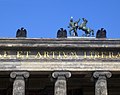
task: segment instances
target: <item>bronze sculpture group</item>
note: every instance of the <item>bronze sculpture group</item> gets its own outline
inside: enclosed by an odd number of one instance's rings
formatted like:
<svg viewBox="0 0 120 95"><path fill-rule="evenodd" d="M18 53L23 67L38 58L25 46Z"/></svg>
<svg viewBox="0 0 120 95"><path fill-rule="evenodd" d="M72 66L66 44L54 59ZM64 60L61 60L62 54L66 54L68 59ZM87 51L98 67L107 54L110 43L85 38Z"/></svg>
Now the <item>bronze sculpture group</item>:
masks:
<svg viewBox="0 0 120 95"><path fill-rule="evenodd" d="M69 32L70 34L70 36L78 36L77 30L80 29L78 30L82 30L86 33L82 35L84 36L88 36L86 37L93 36L94 36L94 30L90 28L89 29L86 25L88 21L84 18L82 18L83 22L79 25L80 19L77 19L79 20L74 22L73 19L73 17L71 17L68 28L70 28Z"/></svg>

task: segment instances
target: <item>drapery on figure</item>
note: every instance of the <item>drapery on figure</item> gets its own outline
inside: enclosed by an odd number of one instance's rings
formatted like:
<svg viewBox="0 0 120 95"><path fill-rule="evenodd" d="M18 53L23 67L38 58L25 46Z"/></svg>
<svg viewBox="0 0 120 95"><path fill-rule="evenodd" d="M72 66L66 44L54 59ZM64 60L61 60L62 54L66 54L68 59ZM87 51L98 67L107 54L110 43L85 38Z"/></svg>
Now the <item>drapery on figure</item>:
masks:
<svg viewBox="0 0 120 95"><path fill-rule="evenodd" d="M17 30L16 37L27 37L27 33L26 28L25 30L22 26L22 28Z"/></svg>

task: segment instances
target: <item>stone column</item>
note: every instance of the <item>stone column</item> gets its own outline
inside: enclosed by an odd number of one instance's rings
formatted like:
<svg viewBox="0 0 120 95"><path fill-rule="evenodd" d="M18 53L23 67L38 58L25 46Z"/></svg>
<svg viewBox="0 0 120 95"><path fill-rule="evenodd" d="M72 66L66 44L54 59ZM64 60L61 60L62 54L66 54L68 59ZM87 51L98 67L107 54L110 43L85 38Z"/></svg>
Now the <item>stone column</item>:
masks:
<svg viewBox="0 0 120 95"><path fill-rule="evenodd" d="M29 73L27 72L11 72L10 76L11 78L15 78L13 85L13 94L11 95L25 95L25 78L28 78L29 77Z"/></svg>
<svg viewBox="0 0 120 95"><path fill-rule="evenodd" d="M97 82L96 80L95 89L95 95L108 95L107 86L107 78L109 78L113 75L109 72L94 72L93 76L95 77L93 78L98 78Z"/></svg>
<svg viewBox="0 0 120 95"><path fill-rule="evenodd" d="M53 78L57 78L56 83L55 81L54 91L54 95L67 95L66 82L66 78L67 78L71 77L71 73L69 72L54 72L52 75Z"/></svg>

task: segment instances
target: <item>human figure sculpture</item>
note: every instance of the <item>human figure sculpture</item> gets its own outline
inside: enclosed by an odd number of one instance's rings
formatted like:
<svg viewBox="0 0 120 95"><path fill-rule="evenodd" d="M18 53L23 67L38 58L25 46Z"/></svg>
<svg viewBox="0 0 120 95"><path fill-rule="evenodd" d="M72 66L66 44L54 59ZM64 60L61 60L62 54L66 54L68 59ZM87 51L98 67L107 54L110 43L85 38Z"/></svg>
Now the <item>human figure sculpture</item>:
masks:
<svg viewBox="0 0 120 95"><path fill-rule="evenodd" d="M77 30L79 26L78 25L79 21L80 23L80 18L79 20L74 22L73 19L73 17L71 17L68 28L70 28L69 32L70 34L70 36L78 36ZM70 32L74 31L73 32L73 33Z"/></svg>
<svg viewBox="0 0 120 95"><path fill-rule="evenodd" d="M96 38L106 38L106 30L103 28L101 28L101 29L97 31L96 36Z"/></svg>
<svg viewBox="0 0 120 95"><path fill-rule="evenodd" d="M78 36L77 30L80 29L78 30L82 30L86 33L82 35L87 37L91 36L94 36L94 30L90 28L89 29L86 25L88 21L84 18L82 18L83 22L79 25L77 24L80 22L80 18L79 20L74 22L72 17L71 17L68 28L70 28L69 32L70 34L70 36ZM72 32L73 30L73 34Z"/></svg>
<svg viewBox="0 0 120 95"><path fill-rule="evenodd" d="M27 33L26 28L25 30L22 26L22 28L17 30L16 37L27 37Z"/></svg>
<svg viewBox="0 0 120 95"><path fill-rule="evenodd" d="M57 32L57 38L67 38L67 31L62 28L60 28Z"/></svg>

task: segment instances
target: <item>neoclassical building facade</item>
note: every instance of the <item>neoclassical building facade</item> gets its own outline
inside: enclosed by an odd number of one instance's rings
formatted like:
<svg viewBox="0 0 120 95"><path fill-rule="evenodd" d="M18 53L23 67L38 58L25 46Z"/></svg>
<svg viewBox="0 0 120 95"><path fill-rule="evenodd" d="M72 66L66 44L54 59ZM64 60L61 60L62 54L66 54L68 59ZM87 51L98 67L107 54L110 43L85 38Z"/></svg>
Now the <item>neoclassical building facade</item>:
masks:
<svg viewBox="0 0 120 95"><path fill-rule="evenodd" d="M0 41L0 95L120 95L120 43L120 39L92 38L58 38L53 39L45 38L1 38Z"/></svg>

